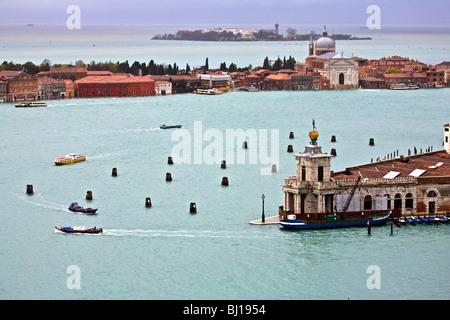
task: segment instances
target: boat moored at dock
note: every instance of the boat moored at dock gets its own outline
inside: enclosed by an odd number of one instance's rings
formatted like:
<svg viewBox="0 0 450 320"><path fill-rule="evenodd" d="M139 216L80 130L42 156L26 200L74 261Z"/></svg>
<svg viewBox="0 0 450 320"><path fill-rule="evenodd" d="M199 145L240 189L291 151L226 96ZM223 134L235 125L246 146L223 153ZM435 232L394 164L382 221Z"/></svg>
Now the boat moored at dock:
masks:
<svg viewBox="0 0 450 320"><path fill-rule="evenodd" d="M358 227L363 227L369 224L372 226L385 224L388 220L390 218L391 212L385 212L387 213L373 214L374 215L361 216L361 218L349 218L341 219L341 215L327 215L327 219L315 220L297 220L295 215L287 215L287 218L284 220L280 220L280 226L285 229L301 230L308 229L318 229L335 228ZM364 214L363 212L360 214Z"/></svg>

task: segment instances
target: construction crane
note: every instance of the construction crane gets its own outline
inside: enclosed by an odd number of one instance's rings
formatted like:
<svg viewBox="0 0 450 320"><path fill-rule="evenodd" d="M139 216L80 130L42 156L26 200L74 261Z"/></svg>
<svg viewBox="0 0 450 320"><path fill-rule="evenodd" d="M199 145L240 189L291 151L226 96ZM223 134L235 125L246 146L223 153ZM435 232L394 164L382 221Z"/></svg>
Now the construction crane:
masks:
<svg viewBox="0 0 450 320"><path fill-rule="evenodd" d="M357 187L361 179L361 176L359 176L356 183L351 192L349 197L346 202L343 208L343 212L346 212L348 208L353 197Z"/></svg>

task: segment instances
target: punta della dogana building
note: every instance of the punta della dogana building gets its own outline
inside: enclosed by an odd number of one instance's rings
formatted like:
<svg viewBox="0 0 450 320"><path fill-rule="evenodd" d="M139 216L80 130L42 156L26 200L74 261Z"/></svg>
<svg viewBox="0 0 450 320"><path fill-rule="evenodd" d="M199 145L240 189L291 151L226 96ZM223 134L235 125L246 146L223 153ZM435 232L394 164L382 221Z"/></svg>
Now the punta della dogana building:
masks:
<svg viewBox="0 0 450 320"><path fill-rule="evenodd" d="M331 171L331 164L332 156L322 152L321 146L317 145L318 132L314 130L310 132L311 143L305 146L305 151L294 155L296 163L296 176L291 176L284 180L283 189L284 199L279 211L280 220L285 220L287 214L295 214L299 220L313 217L315 219L325 218L329 215L350 215L369 214L374 211L391 210L396 217L413 215L430 216L450 213L450 124L444 124L444 149L394 158L357 166L349 167L342 171L336 172Z"/></svg>

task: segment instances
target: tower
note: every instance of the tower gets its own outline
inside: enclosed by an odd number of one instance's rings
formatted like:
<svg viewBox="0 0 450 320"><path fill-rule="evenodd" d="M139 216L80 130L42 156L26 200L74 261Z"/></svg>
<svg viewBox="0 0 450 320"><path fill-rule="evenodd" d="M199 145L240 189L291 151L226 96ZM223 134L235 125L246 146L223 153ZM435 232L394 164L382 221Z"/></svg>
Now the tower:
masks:
<svg viewBox="0 0 450 320"><path fill-rule="evenodd" d="M313 119L313 130L309 132L309 137L311 140L309 145L305 146L305 151L295 155L296 163L296 176L299 181L317 182L330 181L331 175L331 159L333 156L326 153L322 153L321 147L317 143L319 134L315 126L315 122Z"/></svg>
<svg viewBox="0 0 450 320"><path fill-rule="evenodd" d="M312 56L314 53L314 47L313 36L313 32L312 30L310 34L309 47L309 56Z"/></svg>
<svg viewBox="0 0 450 320"><path fill-rule="evenodd" d="M279 25L277 22L275 25L275 35L278 35L279 33Z"/></svg>

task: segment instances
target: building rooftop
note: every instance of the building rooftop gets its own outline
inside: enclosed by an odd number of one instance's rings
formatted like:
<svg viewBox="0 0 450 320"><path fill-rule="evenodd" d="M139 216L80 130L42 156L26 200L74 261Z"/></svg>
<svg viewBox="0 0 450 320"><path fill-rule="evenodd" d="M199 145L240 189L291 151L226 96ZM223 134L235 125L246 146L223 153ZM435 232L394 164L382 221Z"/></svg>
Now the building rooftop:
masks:
<svg viewBox="0 0 450 320"><path fill-rule="evenodd" d="M79 84L104 83L127 83L134 82L132 83L150 82L154 82L154 80L148 77L144 77L134 76L130 74L112 74L114 75L102 76L88 76L75 81L75 83Z"/></svg>
<svg viewBox="0 0 450 320"><path fill-rule="evenodd" d="M393 178L420 177L429 177L450 176L450 155L444 150L423 153L406 157L401 156L393 159L380 161L364 165L346 168L346 170L338 172L334 172L331 177L336 181L353 180L359 177L362 179L378 179L382 178L389 179Z"/></svg>

